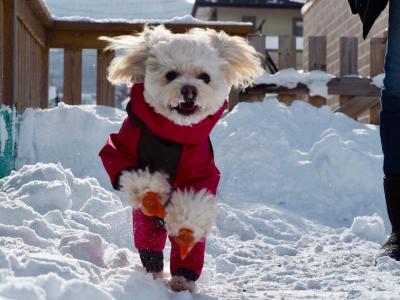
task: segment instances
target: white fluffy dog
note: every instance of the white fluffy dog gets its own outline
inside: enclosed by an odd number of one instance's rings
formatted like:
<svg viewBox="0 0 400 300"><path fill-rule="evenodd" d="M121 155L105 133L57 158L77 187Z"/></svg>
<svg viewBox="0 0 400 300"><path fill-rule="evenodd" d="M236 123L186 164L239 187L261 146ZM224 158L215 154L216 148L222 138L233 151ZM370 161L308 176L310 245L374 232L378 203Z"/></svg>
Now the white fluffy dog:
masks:
<svg viewBox="0 0 400 300"><path fill-rule="evenodd" d="M162 25L154 28L145 27L144 31L137 36L121 36L114 38L101 38L111 43L106 50L122 50L127 54L114 59L109 69L109 80L115 84L131 84L137 82L145 82L145 99L156 111L180 125L189 125L197 123L206 117L215 113L223 105L232 87L244 88L253 83L256 77L265 71L261 68L259 56L254 48L249 45L245 39L235 36L230 36L223 32L217 32L211 29L201 29L195 28L184 34L173 34ZM196 96L194 108L186 110L180 106L185 102L182 90L183 86L192 86L196 88L192 91Z"/></svg>
<svg viewBox="0 0 400 300"><path fill-rule="evenodd" d="M194 282L200 275L203 265L205 240L216 214L215 196L219 180L219 173L214 163L209 134L225 108L228 95L232 87L244 88L253 83L256 77L263 73L258 52L243 39L210 29L193 29L183 34L174 34L161 25L153 28L145 27L143 32L135 36L101 37L109 43L107 50L123 51L123 55L115 57L109 68L109 80L115 84L133 85L131 101L127 108L128 116L119 133L111 135L109 141L100 153L101 158L114 186L126 192L134 208L135 244L139 251L144 267L157 278L163 267L162 252L167 232L170 237L172 246L171 259L172 290L193 289ZM148 218L156 218L165 220L165 233L157 229ZM152 232L151 243L145 232Z"/></svg>

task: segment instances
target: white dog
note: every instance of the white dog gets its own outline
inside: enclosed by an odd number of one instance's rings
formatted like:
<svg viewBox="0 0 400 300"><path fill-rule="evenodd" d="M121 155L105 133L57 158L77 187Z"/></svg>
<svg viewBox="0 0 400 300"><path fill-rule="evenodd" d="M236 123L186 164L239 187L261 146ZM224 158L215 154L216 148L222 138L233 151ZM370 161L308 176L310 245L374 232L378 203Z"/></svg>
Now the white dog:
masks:
<svg viewBox="0 0 400 300"><path fill-rule="evenodd" d="M209 136L210 132L226 108L228 94L232 87L243 88L253 83L256 77L263 73L258 53L244 38L231 36L209 29L194 29L182 34L174 34L161 25L153 28L145 27L143 32L135 36L103 37L110 45L106 49L122 51L123 55L115 58L109 68L109 79L112 83L133 85L130 103L127 107L128 116L119 133L112 134L100 154L114 187L126 192L133 207L133 217L135 245L138 249L144 268L159 278L163 269L163 249L168 235L171 242L171 276L170 287L174 290L194 290L194 283L200 276L204 261L205 239L216 216L216 204L215 197L220 175L215 165Z"/></svg>

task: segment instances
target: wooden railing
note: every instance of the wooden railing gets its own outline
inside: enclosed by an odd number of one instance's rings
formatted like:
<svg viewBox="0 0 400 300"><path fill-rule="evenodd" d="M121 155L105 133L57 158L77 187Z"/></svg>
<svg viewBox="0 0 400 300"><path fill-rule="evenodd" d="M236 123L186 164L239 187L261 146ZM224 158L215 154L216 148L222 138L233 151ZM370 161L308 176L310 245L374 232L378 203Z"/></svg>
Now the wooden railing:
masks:
<svg viewBox="0 0 400 300"><path fill-rule="evenodd" d="M133 24L118 22L97 23L95 22L54 20L41 0L0 0L0 104L5 104L11 106L17 106L19 112L23 112L28 107L39 107L44 108L48 106L49 58L49 48L64 48L64 74L63 101L69 104L81 104L82 82L82 50L87 49L97 49L97 104L114 106L114 87L110 85L106 78L106 68L115 54L103 51L105 43L97 39L101 36L114 36L138 32L143 29L144 24ZM169 23L164 25L173 32L184 32L193 27L210 27L218 30L222 30L232 35L246 36L254 30L250 24L175 24Z"/></svg>
<svg viewBox="0 0 400 300"><path fill-rule="evenodd" d="M80 104L82 91L82 50L87 49L97 49L97 104L102 105L114 106L114 87L106 80L106 69L115 54L103 51L105 44L98 40L98 36L114 36L142 31L143 24L133 24L113 22L101 23L54 20L41 0L0 0L0 103L17 107L19 112L23 112L27 107L40 107L44 108L48 106L49 56L49 48L64 48L64 74L63 101L69 104ZM328 94L339 96L339 102L332 108L357 119L368 110L371 123L378 123L379 101L380 90L371 83L371 79L350 77L346 75L357 75L357 39L342 37L340 41L340 77L332 79L328 84ZM317 107L328 103L326 98L308 96L309 92L307 87L301 84L293 89L272 85L258 85L240 93L232 93L231 106L240 101L252 101L264 98L266 93L278 94L279 99L288 104L297 98L306 100ZM222 30L232 35L248 36L249 40L261 53L265 53L265 35L250 35L253 29L251 25L233 25L165 24L174 32L183 32L192 27L211 27L217 30ZM309 50L308 69L326 71L327 62L326 51L326 37L308 37ZM296 51L295 36L280 36L277 64L280 70L296 66ZM382 73L385 50L385 38L373 38L371 42L371 76Z"/></svg>
<svg viewBox="0 0 400 300"><path fill-rule="evenodd" d="M340 50L340 76L332 79L328 84L328 94L331 96L339 96L338 102L329 103L335 111L344 113L355 119L364 118L363 120L377 125L379 121L380 101L380 91L378 87L373 84L371 78L363 78L358 76L358 40L354 37L341 37L338 43ZM253 101L263 99L267 93L278 94L279 99L283 102L290 105L293 100L298 99L303 99L318 107L324 105L328 104L328 100L319 96L310 97L308 87L301 84L291 90L282 86L261 84L248 89L237 96L237 101ZM327 71L327 44L326 37L316 36L308 38L309 49L308 66L308 71L318 70ZM372 38L370 44L370 77L373 77L384 72L384 59L386 51L386 38ZM295 68L295 59L296 55L295 44L295 37L285 36L281 36L279 44L279 69L291 68ZM265 49L265 37L261 35L253 36L249 39L260 52ZM365 116L369 117L365 120Z"/></svg>

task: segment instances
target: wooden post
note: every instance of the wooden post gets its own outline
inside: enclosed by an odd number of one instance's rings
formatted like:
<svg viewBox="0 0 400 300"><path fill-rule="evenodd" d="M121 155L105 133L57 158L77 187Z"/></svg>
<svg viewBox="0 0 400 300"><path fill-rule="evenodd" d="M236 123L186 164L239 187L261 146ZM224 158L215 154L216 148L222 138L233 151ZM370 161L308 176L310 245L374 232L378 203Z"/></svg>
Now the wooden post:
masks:
<svg viewBox="0 0 400 300"><path fill-rule="evenodd" d="M308 61L309 63L308 67L309 71L319 70L326 72L327 68L327 41L326 36L310 36L309 39L309 47L308 49L309 53L309 57ZM327 99L320 96L309 96L309 103L317 107L320 107L327 104Z"/></svg>
<svg viewBox="0 0 400 300"><path fill-rule="evenodd" d="M228 97L229 111L231 111L239 102L239 94L240 94L239 90L232 88Z"/></svg>
<svg viewBox="0 0 400 300"><path fill-rule="evenodd" d="M340 37L340 75L341 77L349 75L358 75L358 41L356 37ZM350 102L351 97L345 96L340 96L340 106L344 106L349 100Z"/></svg>
<svg viewBox="0 0 400 300"><path fill-rule="evenodd" d="M387 38L371 38L370 51L370 74L371 78L376 76L384 72L384 63L386 52L386 44ZM381 104L380 101L370 109L370 123L375 124L379 124L379 116L381 108Z"/></svg>
<svg viewBox="0 0 400 300"><path fill-rule="evenodd" d="M15 43L14 39L15 17L15 6L14 1L6 0L7 1L1 0L2 2L1 6L3 10L2 17L0 21L2 23L0 27L2 31L0 33L1 37L0 51L2 58L2 70L0 70L0 80L2 95L0 93L0 101L3 97L3 104L10 106L15 106L14 87L14 61L15 63L14 55Z"/></svg>
<svg viewBox="0 0 400 300"><path fill-rule="evenodd" d="M279 37L278 61L278 66L280 70L288 68L296 68L296 40L295 36L283 35ZM280 94L278 97L279 101L287 105L291 105L294 100L296 100L296 94Z"/></svg>
<svg viewBox="0 0 400 300"><path fill-rule="evenodd" d="M248 40L249 42L256 50L261 56L261 60L262 66L265 70L266 64L266 36L262 34L250 34L252 35L248 35ZM265 94L260 94L252 95L250 100L248 95L245 96L245 99L243 99L244 94L243 93L241 94L239 90L235 90L233 89L230 94L229 98L230 98L229 110L232 110L235 105L239 102L244 100L245 101L251 101L249 102L257 101L261 101L265 98Z"/></svg>
<svg viewBox="0 0 400 300"><path fill-rule="evenodd" d="M358 75L358 41L356 37L341 37L340 40L340 76L353 75Z"/></svg>
<svg viewBox="0 0 400 300"><path fill-rule="evenodd" d="M279 37L279 46L278 55L279 57L278 61L279 69L292 68L296 68L296 40L295 36L291 36L283 35Z"/></svg>
<svg viewBox="0 0 400 300"><path fill-rule="evenodd" d="M48 107L48 103L49 97L48 93L49 87L49 49L47 46L41 48L41 81L40 102L40 106L42 109Z"/></svg>
<svg viewBox="0 0 400 300"><path fill-rule="evenodd" d="M97 53L97 96L96 94L97 100L97 105L103 105L113 107L115 106L115 89L113 85L108 81L107 76L107 69L115 55L113 51L109 51L105 52L102 50L98 50Z"/></svg>
<svg viewBox="0 0 400 300"><path fill-rule="evenodd" d="M252 35L248 35L248 40L251 45L256 49L256 51L260 53L262 58L262 65L265 70L265 61L266 41L266 36L262 34L250 34Z"/></svg>
<svg viewBox="0 0 400 300"><path fill-rule="evenodd" d="M309 63L308 68L309 66L309 71L316 70L320 70L326 72L327 70L327 40L326 36L310 36L309 39L309 45L308 49L309 55L308 54Z"/></svg>
<svg viewBox="0 0 400 300"><path fill-rule="evenodd" d="M81 104L82 82L82 49L78 50L64 49L64 78L63 101L68 104L75 105Z"/></svg>

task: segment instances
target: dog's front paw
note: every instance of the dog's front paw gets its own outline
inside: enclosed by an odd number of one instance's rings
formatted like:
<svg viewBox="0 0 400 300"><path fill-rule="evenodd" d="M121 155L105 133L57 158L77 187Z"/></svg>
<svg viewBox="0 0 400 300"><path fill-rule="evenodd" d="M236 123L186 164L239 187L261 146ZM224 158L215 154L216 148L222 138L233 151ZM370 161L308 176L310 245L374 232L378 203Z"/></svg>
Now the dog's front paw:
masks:
<svg viewBox="0 0 400 300"><path fill-rule="evenodd" d="M164 218L166 214L164 206L170 197L171 187L168 181L168 176L162 173L158 172L151 173L147 170L127 171L123 172L120 178L120 182L121 190L126 193L133 208L140 208L143 212L145 214L149 216L154 216Z"/></svg>
<svg viewBox="0 0 400 300"><path fill-rule="evenodd" d="M192 293L196 291L196 285L194 281L188 280L185 278L181 276L173 276L167 283L168 287L173 291L178 292L184 291L188 291Z"/></svg>
<svg viewBox="0 0 400 300"><path fill-rule="evenodd" d="M214 195L209 192L205 189L204 189L197 192L193 190L178 190L172 193L171 200L166 209L167 213L165 219L165 227L171 237L174 238L180 249L181 259L185 259L188 254L198 241L199 241L207 235L215 221L218 209L216 200Z"/></svg>

